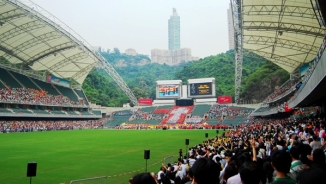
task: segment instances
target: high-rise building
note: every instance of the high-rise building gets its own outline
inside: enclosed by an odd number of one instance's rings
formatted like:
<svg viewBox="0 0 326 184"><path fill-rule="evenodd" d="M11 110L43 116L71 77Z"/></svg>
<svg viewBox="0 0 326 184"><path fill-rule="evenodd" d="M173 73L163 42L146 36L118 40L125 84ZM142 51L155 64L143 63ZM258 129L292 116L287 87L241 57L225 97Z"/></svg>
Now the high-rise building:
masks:
<svg viewBox="0 0 326 184"><path fill-rule="evenodd" d="M192 57L191 50L190 48L184 48L180 49L180 18L177 13L175 8L173 8L173 13L168 21L168 34L169 46L169 50L156 49L152 49L151 52L151 61L152 63L156 63L172 65L177 65L183 62L196 61L200 59L197 57Z"/></svg>
<svg viewBox="0 0 326 184"><path fill-rule="evenodd" d="M228 29L229 45L229 49L234 49L235 45L234 44L234 31L233 18L231 4L229 5L229 9L227 9L228 25Z"/></svg>
<svg viewBox="0 0 326 184"><path fill-rule="evenodd" d="M169 50L175 50L180 49L180 18L177 13L175 8L173 8L173 13L168 21L168 32L169 46Z"/></svg>

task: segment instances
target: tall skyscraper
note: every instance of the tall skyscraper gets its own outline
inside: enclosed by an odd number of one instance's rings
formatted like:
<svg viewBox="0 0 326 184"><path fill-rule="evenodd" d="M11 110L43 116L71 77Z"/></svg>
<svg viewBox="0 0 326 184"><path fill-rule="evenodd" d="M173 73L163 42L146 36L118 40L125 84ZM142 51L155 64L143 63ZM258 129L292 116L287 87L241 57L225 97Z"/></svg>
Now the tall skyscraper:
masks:
<svg viewBox="0 0 326 184"><path fill-rule="evenodd" d="M230 9L227 9L228 25L228 29L229 45L229 49L234 49L235 45L234 44L234 35L235 37L234 32L233 19L231 5L230 3L229 8Z"/></svg>
<svg viewBox="0 0 326 184"><path fill-rule="evenodd" d="M173 8L173 13L168 21L168 32L169 46L169 50L175 50L180 49L180 18L177 13L175 8Z"/></svg>

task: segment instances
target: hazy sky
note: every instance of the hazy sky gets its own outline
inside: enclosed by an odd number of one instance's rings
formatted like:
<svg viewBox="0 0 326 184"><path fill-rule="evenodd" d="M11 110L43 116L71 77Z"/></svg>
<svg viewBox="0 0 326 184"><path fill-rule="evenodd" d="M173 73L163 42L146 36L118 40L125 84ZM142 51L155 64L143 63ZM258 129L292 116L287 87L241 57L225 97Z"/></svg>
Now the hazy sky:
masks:
<svg viewBox="0 0 326 184"><path fill-rule="evenodd" d="M154 48L163 49L168 49L168 20L172 12L172 8L175 7L180 17L181 41L181 48L187 47L192 49L192 56L204 57L217 54L228 50L227 8L230 0L32 0L37 4L58 18L89 42L92 46L100 46L105 49L119 48L122 53L128 48L134 48L138 53L145 54L150 56L150 50Z"/></svg>

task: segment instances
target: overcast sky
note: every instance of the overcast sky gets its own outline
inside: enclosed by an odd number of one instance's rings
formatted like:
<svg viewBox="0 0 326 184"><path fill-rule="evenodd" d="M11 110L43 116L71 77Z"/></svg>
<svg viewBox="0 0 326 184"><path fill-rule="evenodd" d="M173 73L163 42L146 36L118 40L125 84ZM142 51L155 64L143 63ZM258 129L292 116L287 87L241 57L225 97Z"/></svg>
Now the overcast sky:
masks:
<svg viewBox="0 0 326 184"><path fill-rule="evenodd" d="M208 56L217 54L228 50L227 10L230 0L32 0L37 4L58 18L89 42L92 46L100 46L105 49L119 48L122 53L128 48L134 48L138 53L150 56L150 52L152 48L164 49L168 49L168 20L172 12L172 8L175 7L180 17L181 37L181 48L187 47L192 49L192 55L202 58Z"/></svg>

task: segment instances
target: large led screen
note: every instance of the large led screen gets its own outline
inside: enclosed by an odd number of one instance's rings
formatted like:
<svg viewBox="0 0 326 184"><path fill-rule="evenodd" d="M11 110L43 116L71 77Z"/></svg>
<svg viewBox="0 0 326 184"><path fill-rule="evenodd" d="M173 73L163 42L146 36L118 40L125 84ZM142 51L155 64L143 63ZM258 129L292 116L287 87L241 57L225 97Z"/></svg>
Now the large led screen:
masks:
<svg viewBox="0 0 326 184"><path fill-rule="evenodd" d="M212 92L212 83L191 83L193 84L189 84L190 96L197 96L206 95L210 95L214 94Z"/></svg>
<svg viewBox="0 0 326 184"><path fill-rule="evenodd" d="M174 97L179 97L179 90L180 92L179 87L181 85L158 85L158 96L159 98Z"/></svg>

